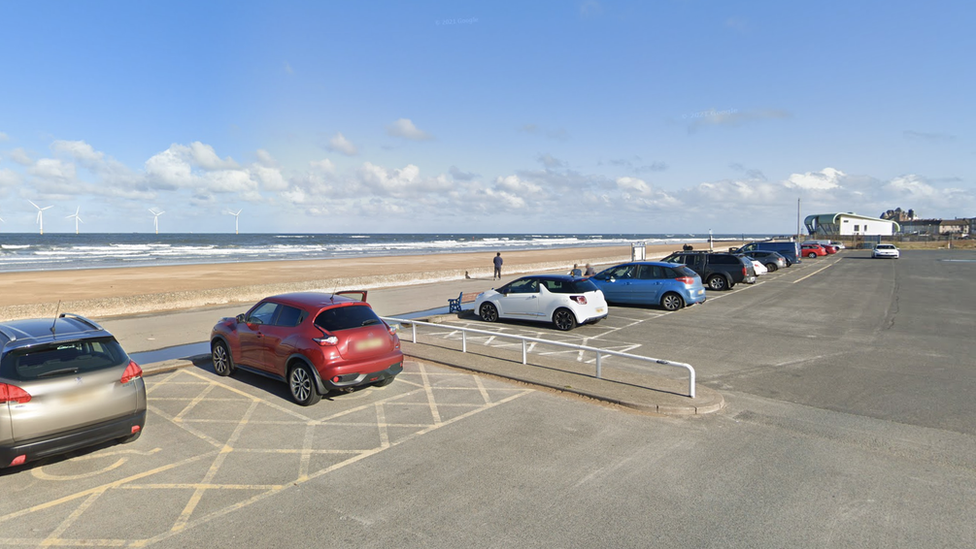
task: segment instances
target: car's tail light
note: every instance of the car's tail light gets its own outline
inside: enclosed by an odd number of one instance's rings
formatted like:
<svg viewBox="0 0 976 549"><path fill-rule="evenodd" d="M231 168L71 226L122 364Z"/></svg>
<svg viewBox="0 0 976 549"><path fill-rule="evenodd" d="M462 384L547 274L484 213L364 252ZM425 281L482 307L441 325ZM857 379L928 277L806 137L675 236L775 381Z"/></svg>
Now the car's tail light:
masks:
<svg viewBox="0 0 976 549"><path fill-rule="evenodd" d="M14 402L20 404L25 404L31 400L31 395L19 387L12 385L0 383L0 404L10 402Z"/></svg>
<svg viewBox="0 0 976 549"><path fill-rule="evenodd" d="M13 459L9 465L10 466L15 466L22 465L26 460L26 455L19 455Z"/></svg>
<svg viewBox="0 0 976 549"><path fill-rule="evenodd" d="M686 277L679 277L675 279L677 281L687 285L693 285L695 281L694 278L685 276Z"/></svg>
<svg viewBox="0 0 976 549"><path fill-rule="evenodd" d="M142 376L143 372L139 365L133 361L130 361L123 374L121 378L121 383L125 384L134 379Z"/></svg>
<svg viewBox="0 0 976 549"><path fill-rule="evenodd" d="M570 299L578 303L578 304L585 305L587 302L585 296L580 295L578 296L571 296Z"/></svg>
<svg viewBox="0 0 976 549"><path fill-rule="evenodd" d="M133 425L131 428L131 434L135 434L141 431L141 427L138 425Z"/></svg>
<svg viewBox="0 0 976 549"><path fill-rule="evenodd" d="M321 345L336 345L338 342L338 338L335 336L328 336L330 337L314 338L312 340Z"/></svg>
<svg viewBox="0 0 976 549"><path fill-rule="evenodd" d="M748 268L745 266L743 266L742 269L743 276L746 277L748 276Z"/></svg>

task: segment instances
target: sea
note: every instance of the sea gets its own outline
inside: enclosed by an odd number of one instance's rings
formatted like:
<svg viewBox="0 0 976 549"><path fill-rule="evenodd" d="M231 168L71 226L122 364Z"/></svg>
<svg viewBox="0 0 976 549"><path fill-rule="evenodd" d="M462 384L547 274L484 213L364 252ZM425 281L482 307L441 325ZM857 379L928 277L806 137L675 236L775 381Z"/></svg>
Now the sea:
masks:
<svg viewBox="0 0 976 549"><path fill-rule="evenodd" d="M0 272L58 270L293 260L478 252L489 252L580 247L628 246L640 243L648 245L691 242L708 242L710 235L704 234L226 234L174 234L51 233L42 235L29 233L0 233ZM769 238L773 235L712 234L713 241Z"/></svg>

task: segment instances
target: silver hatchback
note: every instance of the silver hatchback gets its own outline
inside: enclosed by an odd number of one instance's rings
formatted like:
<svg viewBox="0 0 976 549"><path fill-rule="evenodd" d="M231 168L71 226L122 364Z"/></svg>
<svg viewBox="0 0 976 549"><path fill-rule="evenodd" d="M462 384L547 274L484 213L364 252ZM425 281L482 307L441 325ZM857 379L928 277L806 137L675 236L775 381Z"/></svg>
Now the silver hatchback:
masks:
<svg viewBox="0 0 976 549"><path fill-rule="evenodd" d="M141 368L131 360L113 336L96 323L78 315L62 314L55 319L18 320L0 323L0 468L20 465L26 462L114 440L125 442L138 438L145 424L147 404L146 391Z"/></svg>

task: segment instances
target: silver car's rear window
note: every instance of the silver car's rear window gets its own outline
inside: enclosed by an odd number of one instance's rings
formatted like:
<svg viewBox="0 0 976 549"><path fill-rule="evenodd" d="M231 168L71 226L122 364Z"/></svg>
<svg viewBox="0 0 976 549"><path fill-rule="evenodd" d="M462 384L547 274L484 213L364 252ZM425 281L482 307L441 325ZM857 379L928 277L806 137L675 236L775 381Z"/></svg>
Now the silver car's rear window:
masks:
<svg viewBox="0 0 976 549"><path fill-rule="evenodd" d="M127 364L129 358L114 338L101 338L96 339L36 346L14 350L5 355L0 363L0 377L22 381L28 381L74 375Z"/></svg>

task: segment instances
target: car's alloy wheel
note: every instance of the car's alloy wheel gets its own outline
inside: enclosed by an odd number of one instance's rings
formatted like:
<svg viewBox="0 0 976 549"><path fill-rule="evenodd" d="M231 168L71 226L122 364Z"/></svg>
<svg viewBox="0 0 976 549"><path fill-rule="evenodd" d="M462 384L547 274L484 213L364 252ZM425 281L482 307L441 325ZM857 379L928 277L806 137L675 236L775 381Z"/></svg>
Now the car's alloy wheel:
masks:
<svg viewBox="0 0 976 549"><path fill-rule="evenodd" d="M774 263L770 263L766 265L767 269L769 272L773 272L777 270L778 266Z"/></svg>
<svg viewBox="0 0 976 549"><path fill-rule="evenodd" d="M498 315L497 308L491 303L484 303L481 307L479 312L481 319L487 322L494 322L498 320Z"/></svg>
<svg viewBox="0 0 976 549"><path fill-rule="evenodd" d="M671 311L675 311L684 307L684 302L682 298L678 294L672 293L668 293L663 296L661 303L662 307L666 310Z"/></svg>
<svg viewBox="0 0 976 549"><path fill-rule="evenodd" d="M212 360L215 373L220 376L227 376L231 374L234 368L233 365L233 360L226 346L223 342L218 342L213 344L212 349Z"/></svg>
<svg viewBox="0 0 976 549"><path fill-rule="evenodd" d="M817 256L818 255L814 252L810 252L812 253L808 254L808 258L816 258Z"/></svg>
<svg viewBox="0 0 976 549"><path fill-rule="evenodd" d="M714 275L709 278L707 282L710 289L718 291L724 290L728 288L728 284L725 278L720 275Z"/></svg>
<svg viewBox="0 0 976 549"><path fill-rule="evenodd" d="M322 398L317 391L315 385L314 377L309 368L306 364L300 364L293 367L289 375L289 386L293 398L299 405L308 406L315 404Z"/></svg>
<svg viewBox="0 0 976 549"><path fill-rule="evenodd" d="M553 315L553 322L557 328L562 331L569 331L576 327L577 322L574 313L567 309L557 309Z"/></svg>

